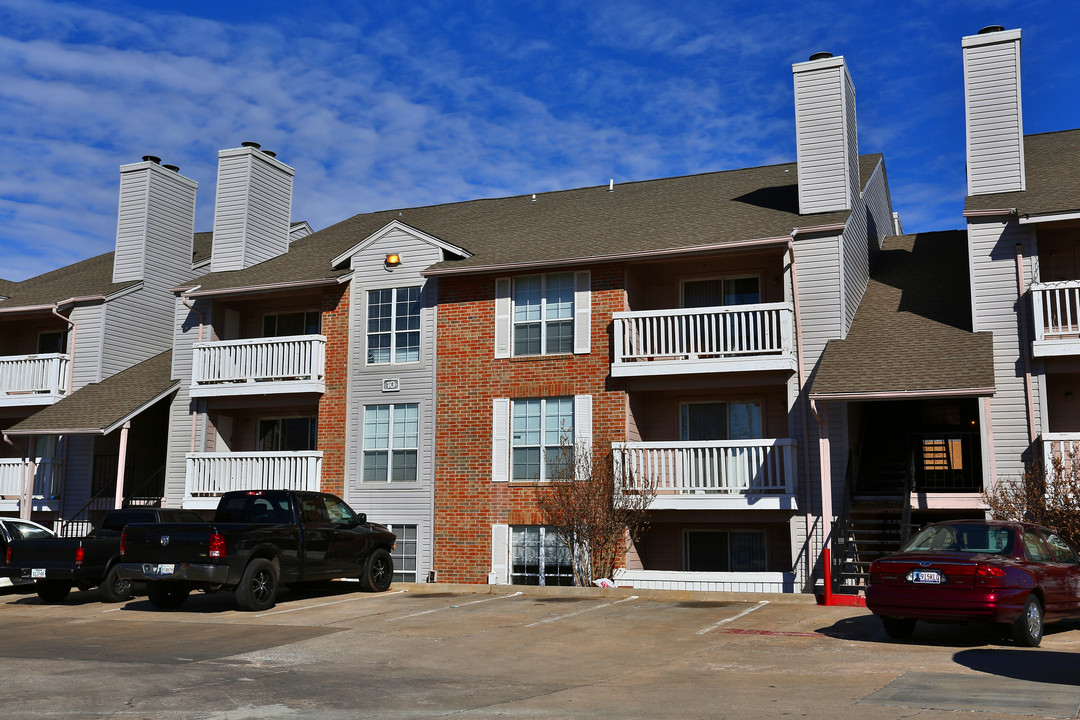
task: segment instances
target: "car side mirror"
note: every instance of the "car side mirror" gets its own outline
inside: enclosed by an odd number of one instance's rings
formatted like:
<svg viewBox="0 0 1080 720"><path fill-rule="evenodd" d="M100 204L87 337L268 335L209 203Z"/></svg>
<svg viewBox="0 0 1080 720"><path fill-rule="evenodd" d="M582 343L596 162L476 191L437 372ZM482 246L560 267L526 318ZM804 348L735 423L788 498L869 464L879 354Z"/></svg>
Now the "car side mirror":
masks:
<svg viewBox="0 0 1080 720"><path fill-rule="evenodd" d="M361 512L357 514L357 525L361 525L367 523L367 518L366 513Z"/></svg>

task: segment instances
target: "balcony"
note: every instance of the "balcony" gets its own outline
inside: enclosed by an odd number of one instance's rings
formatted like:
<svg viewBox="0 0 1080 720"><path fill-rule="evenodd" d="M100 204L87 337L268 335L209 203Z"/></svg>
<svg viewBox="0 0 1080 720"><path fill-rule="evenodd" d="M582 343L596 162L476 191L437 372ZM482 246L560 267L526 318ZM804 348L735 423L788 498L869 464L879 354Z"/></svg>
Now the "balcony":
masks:
<svg viewBox="0 0 1080 720"><path fill-rule="evenodd" d="M794 345L794 311L789 303L766 303L761 304L685 309L614 313L614 355L612 373L614 377L652 376L659 374L679 374L774 370L795 371L797 367Z"/></svg>
<svg viewBox="0 0 1080 720"><path fill-rule="evenodd" d="M37 459L34 464L33 508L37 510L52 510L58 507L57 501L61 487L62 463L59 459ZM29 461L18 458L0 458L0 511L18 511L25 477L30 470Z"/></svg>
<svg viewBox="0 0 1080 720"><path fill-rule="evenodd" d="M326 338L321 335L296 336L199 343L194 344L191 397L202 397L315 392L322 393L325 389L325 352Z"/></svg>
<svg viewBox="0 0 1080 720"><path fill-rule="evenodd" d="M67 392L70 357L65 354L43 354L0 357L0 407L51 405L63 397Z"/></svg>
<svg viewBox="0 0 1080 720"><path fill-rule="evenodd" d="M1032 345L1032 354L1037 357L1072 355L1080 355L1080 280L1031 284L1034 324L1034 339Z"/></svg>
<svg viewBox="0 0 1080 720"><path fill-rule="evenodd" d="M618 471L626 470L635 478L654 478L656 485L656 496L650 508L655 510L674 509L796 509L796 441L791 439L753 439L754 440L613 443Z"/></svg>
<svg viewBox="0 0 1080 720"><path fill-rule="evenodd" d="M291 452L207 453L187 453L186 458L185 495L182 507L188 509L215 509L223 493L236 490L269 489L319 491L322 455L322 451L295 451Z"/></svg>

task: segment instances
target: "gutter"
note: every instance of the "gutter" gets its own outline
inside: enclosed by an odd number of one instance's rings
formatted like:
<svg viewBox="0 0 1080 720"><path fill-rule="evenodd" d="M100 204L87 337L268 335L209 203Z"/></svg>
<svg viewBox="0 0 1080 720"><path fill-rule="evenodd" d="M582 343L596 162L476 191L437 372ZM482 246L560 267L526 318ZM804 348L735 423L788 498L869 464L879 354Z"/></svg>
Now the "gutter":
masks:
<svg viewBox="0 0 1080 720"><path fill-rule="evenodd" d="M1024 387L1029 439L1029 444L1035 444L1037 437L1033 400L1032 376L1030 355L1031 349L1027 331L1027 305L1025 301L1026 292L1024 278L1022 243L1015 243L1015 260L1018 300L1018 326L1020 337L1020 355L1023 361L1024 377Z"/></svg>
<svg viewBox="0 0 1080 720"><path fill-rule="evenodd" d="M1005 215L1013 215L1017 214L1017 208L1002 208L1000 209L970 210L965 210L962 214L963 217L991 217Z"/></svg>
<svg viewBox="0 0 1080 720"><path fill-rule="evenodd" d="M193 302L189 303L189 297L181 293L180 298L181 303L191 311L198 315L199 319L198 342L202 344L205 324L205 315L195 307ZM190 452L196 452L197 424L198 412L191 412L191 425ZM191 290L197 290L200 286L196 285Z"/></svg>
<svg viewBox="0 0 1080 720"><path fill-rule="evenodd" d="M182 296L190 298L197 297L206 297L267 292L282 290L332 286L340 283L339 277L293 282L273 283L262 285L217 289L198 290L198 286L192 290L184 291L181 287L173 288L173 292L181 292Z"/></svg>
<svg viewBox="0 0 1080 720"><path fill-rule="evenodd" d="M838 232L846 229L848 223L836 223L827 225L803 227L795 227L791 234L792 238L802 235L815 234L831 232Z"/></svg>
<svg viewBox="0 0 1080 720"><path fill-rule="evenodd" d="M887 391L854 392L850 393L814 393L810 395L812 400L821 401L837 400L841 401L864 400L899 399L935 398L950 397L987 397L996 394L996 386L979 388L958 388L931 390Z"/></svg>

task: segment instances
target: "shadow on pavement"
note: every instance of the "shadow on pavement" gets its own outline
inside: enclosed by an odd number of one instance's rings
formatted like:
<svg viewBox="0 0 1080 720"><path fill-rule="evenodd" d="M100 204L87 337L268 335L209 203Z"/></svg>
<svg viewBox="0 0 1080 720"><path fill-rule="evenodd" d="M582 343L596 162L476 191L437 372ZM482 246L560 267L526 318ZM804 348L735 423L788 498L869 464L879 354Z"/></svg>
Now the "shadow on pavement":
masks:
<svg viewBox="0 0 1080 720"><path fill-rule="evenodd" d="M1048 683L1080 687L1080 654L1034 649L1019 649L1003 648L999 649L967 650L956 653L953 657L955 662L970 669L1003 677L1035 682Z"/></svg>
<svg viewBox="0 0 1080 720"><path fill-rule="evenodd" d="M1002 643L1002 631L994 625L950 625L921 622L917 623L914 635L909 640L898 640L891 638L885 634L880 618L873 615L862 615L842 619L829 626L819 628L815 631L828 637L872 643L891 645L917 645L943 647L977 647Z"/></svg>

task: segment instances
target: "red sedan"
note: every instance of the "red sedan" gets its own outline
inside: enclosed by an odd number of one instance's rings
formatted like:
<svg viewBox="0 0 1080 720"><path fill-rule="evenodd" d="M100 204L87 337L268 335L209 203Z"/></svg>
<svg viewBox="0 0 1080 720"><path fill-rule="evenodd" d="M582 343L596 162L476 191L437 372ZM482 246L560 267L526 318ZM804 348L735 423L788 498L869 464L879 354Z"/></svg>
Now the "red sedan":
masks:
<svg viewBox="0 0 1080 720"><path fill-rule="evenodd" d="M927 525L901 551L872 562L866 597L867 607L882 619L886 633L893 638L910 638L917 620L944 622L987 621L1007 625L1016 643L1033 648L1041 642L1044 624L1070 618L1080 618L1080 556L1055 532L1032 524L996 521L960 520Z"/></svg>

